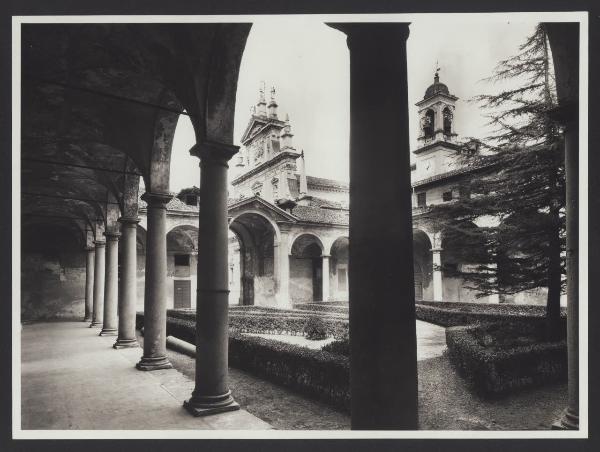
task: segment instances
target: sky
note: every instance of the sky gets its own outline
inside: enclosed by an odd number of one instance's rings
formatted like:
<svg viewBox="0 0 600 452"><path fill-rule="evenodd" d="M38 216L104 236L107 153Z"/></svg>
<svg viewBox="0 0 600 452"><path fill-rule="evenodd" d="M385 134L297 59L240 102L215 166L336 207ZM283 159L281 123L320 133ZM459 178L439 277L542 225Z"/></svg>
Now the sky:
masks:
<svg viewBox="0 0 600 452"><path fill-rule="evenodd" d="M251 107L257 102L260 83L265 82L268 102L272 85L276 89L279 117L283 119L289 113L295 149L304 150L307 175L348 181L349 123L349 55L344 34L325 25L309 19L290 19L263 20L254 24L249 34L240 69L235 113L234 144L240 145L240 139L249 121ZM417 108L413 105L423 98L426 88L432 83L436 65L440 68L440 80L449 87L450 93L459 97L455 113L455 129L459 136L483 137L490 131L486 127L486 119L477 104L468 101L478 94L497 92L501 88L481 80L491 75L498 61L514 55L536 25L530 18L522 21L507 20L500 15L455 18L451 13L443 16L421 16L411 23L407 45L411 151L416 148L418 128ZM193 130L188 117L181 115L173 142L171 173L171 191L176 192L182 188L200 184L197 158L189 156L189 150L195 142Z"/></svg>

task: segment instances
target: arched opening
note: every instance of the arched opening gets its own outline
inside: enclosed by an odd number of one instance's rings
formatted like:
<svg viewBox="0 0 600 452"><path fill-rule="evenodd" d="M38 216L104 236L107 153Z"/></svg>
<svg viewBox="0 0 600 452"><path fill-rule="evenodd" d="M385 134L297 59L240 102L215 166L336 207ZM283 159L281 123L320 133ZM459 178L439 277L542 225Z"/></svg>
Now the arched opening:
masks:
<svg viewBox="0 0 600 452"><path fill-rule="evenodd" d="M331 248L330 256L330 288L332 293L331 297L333 300L344 301L348 301L348 273L349 251L349 241L347 237L341 237L335 240Z"/></svg>
<svg viewBox="0 0 600 452"><path fill-rule="evenodd" d="M427 234L423 231L418 229L413 229L413 256L414 276L415 300L433 300L433 286L432 282L433 268L433 263L431 250L432 246L431 242Z"/></svg>
<svg viewBox="0 0 600 452"><path fill-rule="evenodd" d="M276 227L263 215L256 213L244 213L233 220L230 224L230 229L233 233L229 238L230 288L230 304L255 305L272 306L276 305L276 290L274 264L274 246L277 235Z"/></svg>
<svg viewBox="0 0 600 452"><path fill-rule="evenodd" d="M425 114L422 120L422 126L423 134L425 138L429 138L433 137L435 128L435 113L432 109L428 109Z"/></svg>
<svg viewBox="0 0 600 452"><path fill-rule="evenodd" d="M167 306L177 309L189 309L196 305L192 295L195 294L196 279L198 230L195 226L187 225L174 227L167 235Z"/></svg>
<svg viewBox="0 0 600 452"><path fill-rule="evenodd" d="M323 248L321 241L316 236L309 234L303 234L296 238L292 245L290 256L290 296L292 303L319 301L323 300L323 264L322 260Z"/></svg>
<svg viewBox="0 0 600 452"><path fill-rule="evenodd" d="M452 134L452 130L453 114L450 108L446 107L443 111L443 130L445 135L450 135Z"/></svg>

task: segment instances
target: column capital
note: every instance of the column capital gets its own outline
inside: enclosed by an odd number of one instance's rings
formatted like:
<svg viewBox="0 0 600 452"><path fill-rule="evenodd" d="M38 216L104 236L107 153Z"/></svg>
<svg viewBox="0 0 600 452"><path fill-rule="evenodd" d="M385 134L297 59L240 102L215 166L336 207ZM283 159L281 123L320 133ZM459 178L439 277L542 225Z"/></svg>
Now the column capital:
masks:
<svg viewBox="0 0 600 452"><path fill-rule="evenodd" d="M84 249L85 251L90 252L95 251L95 247L93 246L86 246Z"/></svg>
<svg viewBox="0 0 600 452"><path fill-rule="evenodd" d="M141 197L142 200L146 202L151 207L166 208L166 204L173 198L173 195L169 193L157 193L145 192Z"/></svg>
<svg viewBox="0 0 600 452"><path fill-rule="evenodd" d="M195 156L201 159L201 162L208 163L218 164L227 166L227 162L239 151L239 146L211 141L203 141L205 142L195 144L190 150L190 155Z"/></svg>
<svg viewBox="0 0 600 452"><path fill-rule="evenodd" d="M327 23L327 25L342 32L347 35L347 41L349 48L355 44L361 44L369 42L380 47L390 38L396 38L405 41L408 39L410 31L409 28L409 22L352 22L350 23Z"/></svg>
<svg viewBox="0 0 600 452"><path fill-rule="evenodd" d="M96 248L105 246L106 244L107 243L103 240L96 240L92 243L94 243Z"/></svg>
<svg viewBox="0 0 600 452"><path fill-rule="evenodd" d="M331 255L327 254L322 254L322 258L325 258L323 259L327 258L327 259L331 257Z"/></svg>
<svg viewBox="0 0 600 452"><path fill-rule="evenodd" d="M443 251L443 248L439 247L434 247L430 250L434 253Z"/></svg>
<svg viewBox="0 0 600 452"><path fill-rule="evenodd" d="M117 221L123 224L124 226L129 225L135 225L140 222L140 218L136 217L120 217Z"/></svg>
<svg viewBox="0 0 600 452"><path fill-rule="evenodd" d="M107 241L117 241L121 235L121 233L119 232L114 232L106 231L108 232L104 232L103 234L106 238Z"/></svg>

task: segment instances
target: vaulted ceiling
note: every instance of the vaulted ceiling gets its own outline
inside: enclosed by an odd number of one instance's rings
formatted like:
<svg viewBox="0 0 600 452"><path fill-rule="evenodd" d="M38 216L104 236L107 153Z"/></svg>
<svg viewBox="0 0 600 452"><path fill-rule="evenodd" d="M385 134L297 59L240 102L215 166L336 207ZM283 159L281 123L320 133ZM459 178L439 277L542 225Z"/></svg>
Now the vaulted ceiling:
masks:
<svg viewBox="0 0 600 452"><path fill-rule="evenodd" d="M115 221L120 216L136 216L139 177L143 178L147 191L164 193L169 191L169 171L172 140L179 115L188 113L194 127L197 142L212 141L228 144L233 143L233 118L239 66L250 24L24 24L22 28L21 142L22 221L24 225L63 225L67 228L81 231L78 239L83 245L100 236L103 230L117 227Z"/></svg>

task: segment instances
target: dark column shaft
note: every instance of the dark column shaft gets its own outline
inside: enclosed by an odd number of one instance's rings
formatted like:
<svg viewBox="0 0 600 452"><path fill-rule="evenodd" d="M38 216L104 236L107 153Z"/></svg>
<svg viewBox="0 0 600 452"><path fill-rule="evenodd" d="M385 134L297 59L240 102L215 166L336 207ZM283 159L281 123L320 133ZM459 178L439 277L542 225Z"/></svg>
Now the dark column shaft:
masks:
<svg viewBox="0 0 600 452"><path fill-rule="evenodd" d="M233 399L227 383L228 371L228 299L229 295L228 274L227 167L227 162L237 151L238 147L213 143L206 143L193 149L201 159L199 228L198 239L196 340L196 361L195 388L191 398L183 404L193 415L199 416L238 409L239 405Z"/></svg>
<svg viewBox="0 0 600 452"><path fill-rule="evenodd" d="M137 224L140 220L136 218L120 218L122 235L121 242L122 254L122 271L120 284L121 284L119 304L118 335L117 340L113 346L114 348L139 347L136 336L135 328L137 297L137 292L136 261L137 257L136 242Z"/></svg>
<svg viewBox="0 0 600 452"><path fill-rule="evenodd" d="M92 322L93 304L93 298L94 276L94 269L95 247L86 247L86 275L85 298L85 313L84 322Z"/></svg>
<svg viewBox="0 0 600 452"><path fill-rule="evenodd" d="M577 429L579 425L579 320L578 308L579 302L578 280L579 276L578 255L578 218L579 214L578 203L578 191L579 187L578 168L579 163L578 154L578 128L576 123L572 123L566 126L565 143L566 154L565 158L566 180L566 231L567 235L566 242L567 286L567 330L568 352L568 406L563 417L563 422L568 428Z"/></svg>
<svg viewBox="0 0 600 452"><path fill-rule="evenodd" d="M166 289L167 267L166 238L166 205L172 196L168 194L158 194L146 192L142 197L148 204L147 211L147 218L148 224L147 237L145 281L144 306L144 350L142 359L137 363L136 367L141 370L152 370L163 369L172 367L166 356Z"/></svg>
<svg viewBox="0 0 600 452"><path fill-rule="evenodd" d="M578 175L579 165L579 44L579 23L545 23L544 25L552 51L559 107L554 112L556 120L564 126L566 193L566 234L567 326L568 378L568 405L561 418L552 428L579 429L579 421L579 289L578 244L579 214L578 201L579 179Z"/></svg>
<svg viewBox="0 0 600 452"><path fill-rule="evenodd" d="M94 285L93 304L93 318L90 327L101 327L103 323L104 297L105 279L105 241L95 241Z"/></svg>
<svg viewBox="0 0 600 452"><path fill-rule="evenodd" d="M417 375L411 204L406 57L406 40L409 33L408 24L333 24L347 34L350 53L350 106L351 110L350 175L349 283L351 362L351 424L353 429L417 429Z"/></svg>

